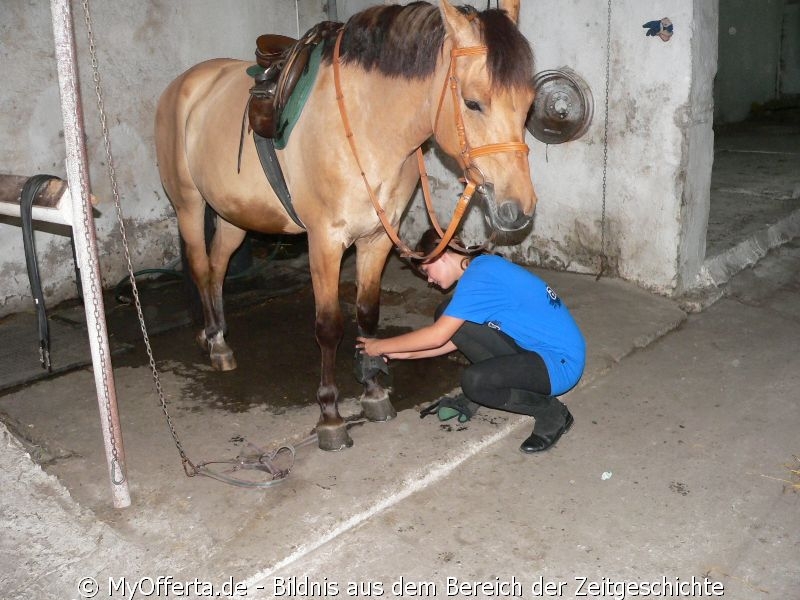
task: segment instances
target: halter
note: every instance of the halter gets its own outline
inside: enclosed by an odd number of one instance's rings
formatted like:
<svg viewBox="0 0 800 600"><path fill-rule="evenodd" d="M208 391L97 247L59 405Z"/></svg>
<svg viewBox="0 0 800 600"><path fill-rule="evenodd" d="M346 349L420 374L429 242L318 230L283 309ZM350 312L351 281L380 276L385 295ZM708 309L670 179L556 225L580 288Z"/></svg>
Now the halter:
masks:
<svg viewBox="0 0 800 600"><path fill-rule="evenodd" d="M458 90L459 83L455 73L455 65L457 57L487 54L487 47L483 45L451 49L449 70L440 95L434 126L434 137L438 127L439 118L449 84L452 96L455 125L459 141L460 152L457 158L464 174L465 188L460 197L446 231L442 230L433 208L429 183L421 148L417 148L416 153L425 203L429 217L435 229L441 238L439 243L429 254L417 253L401 240L397 232L388 219L383 208L378 201L361 164L345 106L340 77L340 46L344 31L344 27L337 36L333 56L333 72L337 103L347 139L376 213L387 234L403 256L425 262L441 254L451 242L476 189L485 185L486 180L482 172L471 160L476 157L501 152L529 152L529 147L523 142L510 142L490 144L471 149L467 140L460 106ZM480 176L478 181L474 175Z"/></svg>

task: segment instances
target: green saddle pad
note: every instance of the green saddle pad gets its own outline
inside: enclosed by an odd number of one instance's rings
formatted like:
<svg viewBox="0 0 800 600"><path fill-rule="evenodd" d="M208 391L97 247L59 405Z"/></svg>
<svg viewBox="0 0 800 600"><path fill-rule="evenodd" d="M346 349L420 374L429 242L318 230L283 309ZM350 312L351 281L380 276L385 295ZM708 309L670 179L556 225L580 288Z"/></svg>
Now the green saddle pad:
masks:
<svg viewBox="0 0 800 600"><path fill-rule="evenodd" d="M277 134L274 140L275 149L284 149L288 143L289 138L293 128L298 120L306 103L314 84L320 65L325 44L324 42L317 45L310 55L309 60L280 116L277 126Z"/></svg>

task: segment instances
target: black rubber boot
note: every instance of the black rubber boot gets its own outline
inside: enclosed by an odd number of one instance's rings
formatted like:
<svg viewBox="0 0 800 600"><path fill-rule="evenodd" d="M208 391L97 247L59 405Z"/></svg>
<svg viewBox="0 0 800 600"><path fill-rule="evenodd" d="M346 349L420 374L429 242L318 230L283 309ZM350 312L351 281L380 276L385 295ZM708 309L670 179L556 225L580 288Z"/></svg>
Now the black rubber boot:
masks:
<svg viewBox="0 0 800 600"><path fill-rule="evenodd" d="M527 453L541 452L553 446L564 433L572 426L574 419L566 406L554 396L546 396L523 390L513 389L505 402L495 404L483 403L487 406L510 412L532 416L536 420L533 432L520 446L521 451Z"/></svg>
<svg viewBox="0 0 800 600"><path fill-rule="evenodd" d="M553 397L553 404L542 412L541 417L536 417L536 422L532 434L520 445L520 450L525 453L533 453L545 451L555 445L562 435L568 431L574 423L574 419L567 407Z"/></svg>

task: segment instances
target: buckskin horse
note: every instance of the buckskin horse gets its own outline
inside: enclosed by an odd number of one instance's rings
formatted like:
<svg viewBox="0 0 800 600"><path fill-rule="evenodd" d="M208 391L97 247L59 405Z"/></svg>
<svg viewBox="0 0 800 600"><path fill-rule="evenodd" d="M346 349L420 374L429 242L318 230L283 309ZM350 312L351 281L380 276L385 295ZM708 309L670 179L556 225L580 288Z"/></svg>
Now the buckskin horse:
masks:
<svg viewBox="0 0 800 600"><path fill-rule="evenodd" d="M516 10L493 9L480 12L441 0L438 7L423 2L371 7L353 16L339 32L336 44L327 43L311 93L284 149L276 153L297 215L307 231L311 274L316 306L315 333L321 352L321 378L316 397L322 414L316 427L320 449L337 451L353 444L338 409L334 365L344 326L338 296L342 252L355 243L357 276L356 320L360 336L374 336L378 329L381 274L396 235L386 229L396 229L420 179L416 152L430 137L463 167L466 184L484 198L487 220L496 231L518 230L529 223L536 203L524 137L525 117L533 101L533 55L529 43L516 27ZM201 296L205 325L196 338L218 371L236 368L233 352L226 343L222 288L228 261L249 230L267 233L302 233L267 182L249 133L241 149L242 115L252 81L246 72L249 62L215 58L190 68L167 87L158 103L155 128L158 165L162 182L175 210L192 278ZM369 420L388 420L396 414L375 373L366 378L361 403ZM218 213L217 226L208 251L204 236L204 214L206 202Z"/></svg>

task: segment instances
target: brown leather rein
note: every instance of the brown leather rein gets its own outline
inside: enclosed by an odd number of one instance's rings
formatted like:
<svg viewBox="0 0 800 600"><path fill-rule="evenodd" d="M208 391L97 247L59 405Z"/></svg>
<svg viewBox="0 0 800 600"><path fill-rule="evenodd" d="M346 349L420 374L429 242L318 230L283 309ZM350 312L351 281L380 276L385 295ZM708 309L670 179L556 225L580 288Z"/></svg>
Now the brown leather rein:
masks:
<svg viewBox="0 0 800 600"><path fill-rule="evenodd" d="M484 45L452 49L449 70L440 95L434 126L434 135L438 128L439 118L449 84L452 96L455 123L460 149L458 161L464 173L465 187L458 201L447 229L443 230L434 211L431 196L430 186L421 148L416 151L423 193L428 214L432 224L441 238L437 246L427 255L416 252L403 242L398 233L389 221L370 184L362 167L344 102L340 74L340 46L344 31L343 27L337 36L333 57L333 72L337 103L347 139L372 203L377 215L387 234L395 245L400 250L401 256L426 262L440 255L448 245L452 245L452 240L476 189L487 182L483 173L471 160L476 157L501 152L529 152L528 146L523 142L510 142L490 144L471 149L467 140L460 106L458 90L459 83L455 73L456 59L461 56L475 56L487 53L487 47ZM474 175L478 175L480 182L476 181ZM459 250L465 250L459 246L454 246Z"/></svg>

